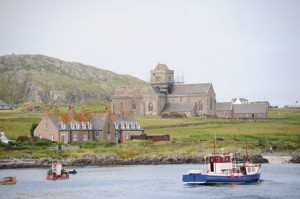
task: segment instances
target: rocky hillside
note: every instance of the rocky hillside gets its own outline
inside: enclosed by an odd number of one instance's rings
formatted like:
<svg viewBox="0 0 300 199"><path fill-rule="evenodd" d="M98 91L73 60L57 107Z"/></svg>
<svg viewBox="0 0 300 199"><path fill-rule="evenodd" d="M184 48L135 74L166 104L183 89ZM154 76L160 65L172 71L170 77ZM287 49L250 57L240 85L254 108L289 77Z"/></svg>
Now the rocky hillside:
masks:
<svg viewBox="0 0 300 199"><path fill-rule="evenodd" d="M5 56L0 56L0 99L9 102L19 103L22 102L55 103L79 103L84 102L90 99L109 99L114 92L117 86L128 85L145 84L145 82L137 78L127 75L120 75L107 70L100 69L95 67L73 62L66 62L58 59L40 55L9 55Z"/></svg>

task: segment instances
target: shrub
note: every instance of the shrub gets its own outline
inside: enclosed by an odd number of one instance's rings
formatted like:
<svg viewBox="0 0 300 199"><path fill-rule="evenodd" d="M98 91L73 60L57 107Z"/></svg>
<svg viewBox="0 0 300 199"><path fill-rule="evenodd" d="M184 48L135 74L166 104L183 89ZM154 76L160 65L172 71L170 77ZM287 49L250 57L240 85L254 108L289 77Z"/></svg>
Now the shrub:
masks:
<svg viewBox="0 0 300 199"><path fill-rule="evenodd" d="M81 144L77 141L72 141L71 145L74 145L77 146Z"/></svg>
<svg viewBox="0 0 300 199"><path fill-rule="evenodd" d="M51 141L47 139L42 138L40 139L36 142L37 147L38 146L51 146L52 144L52 142Z"/></svg>
<svg viewBox="0 0 300 199"><path fill-rule="evenodd" d="M116 145L116 143L115 142L111 142L97 141L87 141L83 143L82 146L84 148L89 148L104 147L110 147Z"/></svg>
<svg viewBox="0 0 300 199"><path fill-rule="evenodd" d="M30 130L30 133L31 137L34 137L34 131L38 125L38 123L34 123L36 122L32 123Z"/></svg>
<svg viewBox="0 0 300 199"><path fill-rule="evenodd" d="M162 113L162 118L185 118L188 116L184 113L176 112L172 112L170 113Z"/></svg>
<svg viewBox="0 0 300 199"><path fill-rule="evenodd" d="M29 137L27 136L19 136L16 141L19 142L28 142L29 141Z"/></svg>

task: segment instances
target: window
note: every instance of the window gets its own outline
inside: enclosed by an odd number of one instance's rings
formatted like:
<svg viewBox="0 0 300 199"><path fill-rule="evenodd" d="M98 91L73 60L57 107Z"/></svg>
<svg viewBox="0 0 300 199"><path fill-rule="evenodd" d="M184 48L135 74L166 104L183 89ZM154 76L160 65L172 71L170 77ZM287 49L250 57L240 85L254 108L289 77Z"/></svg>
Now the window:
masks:
<svg viewBox="0 0 300 199"><path fill-rule="evenodd" d="M67 135L66 134L62 134L61 137L61 141L66 144L67 142Z"/></svg>
<svg viewBox="0 0 300 199"><path fill-rule="evenodd" d="M72 121L70 124L71 129L74 129L75 127L75 125Z"/></svg>
<svg viewBox="0 0 300 199"><path fill-rule="evenodd" d="M61 129L65 129L66 127L66 126L61 120Z"/></svg>
<svg viewBox="0 0 300 199"><path fill-rule="evenodd" d="M153 106L151 102L148 104L148 109L149 111L153 111Z"/></svg>
<svg viewBox="0 0 300 199"><path fill-rule="evenodd" d="M86 129L86 123L84 122L81 123L82 129Z"/></svg>
<svg viewBox="0 0 300 199"><path fill-rule="evenodd" d="M214 109L213 108L213 98L211 96L210 101L210 110Z"/></svg>
<svg viewBox="0 0 300 199"><path fill-rule="evenodd" d="M48 128L48 123L46 123L45 126L45 130L49 129Z"/></svg>
<svg viewBox="0 0 300 199"><path fill-rule="evenodd" d="M78 140L78 135L76 134L73 135L73 140L76 141Z"/></svg>
<svg viewBox="0 0 300 199"><path fill-rule="evenodd" d="M95 137L99 137L99 131L95 131Z"/></svg>
<svg viewBox="0 0 300 199"><path fill-rule="evenodd" d="M92 129L92 123L88 122L87 123L88 129Z"/></svg>
<svg viewBox="0 0 300 199"><path fill-rule="evenodd" d="M86 134L84 134L84 136L83 140L88 140L88 135Z"/></svg>
<svg viewBox="0 0 300 199"><path fill-rule="evenodd" d="M42 138L42 134L39 134L39 138Z"/></svg>
<svg viewBox="0 0 300 199"><path fill-rule="evenodd" d="M51 134L51 140L54 141L54 134Z"/></svg>
<svg viewBox="0 0 300 199"><path fill-rule="evenodd" d="M128 140L129 140L129 134L125 134L125 139Z"/></svg>
<svg viewBox="0 0 300 199"><path fill-rule="evenodd" d="M76 129L80 129L80 125L77 121L75 124L76 125Z"/></svg>
<svg viewBox="0 0 300 199"><path fill-rule="evenodd" d="M133 106L130 108L135 109L136 109L136 103L133 101L131 105Z"/></svg>
<svg viewBox="0 0 300 199"><path fill-rule="evenodd" d="M203 104L204 103L200 102L198 104L198 110L203 110Z"/></svg>

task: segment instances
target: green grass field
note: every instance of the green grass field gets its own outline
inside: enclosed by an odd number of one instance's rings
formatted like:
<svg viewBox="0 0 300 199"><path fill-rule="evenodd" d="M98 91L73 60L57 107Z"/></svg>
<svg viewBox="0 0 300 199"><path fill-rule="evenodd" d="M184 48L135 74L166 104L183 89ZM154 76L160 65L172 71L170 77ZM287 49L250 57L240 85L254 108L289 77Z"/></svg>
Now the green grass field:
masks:
<svg viewBox="0 0 300 199"><path fill-rule="evenodd" d="M181 153L186 154L193 154L203 152L212 152L214 136L218 140L217 144L219 148L223 148L227 151L239 151L241 152L245 150L245 142L247 142L250 151L254 153L259 153L268 150L270 146L276 147L276 151L287 152L295 151L300 149L300 109L269 109L267 120L229 120L214 118L193 118L171 119L165 119L157 117L136 117L137 120L145 130L145 133L152 134L169 134L171 138L171 142L163 142L155 143L147 141L130 141L124 144L120 144L107 147L108 146L99 145L95 147L84 147L80 149L66 150L61 152L61 157L78 157L83 154L94 153L112 152L124 159L141 155L157 155L162 156ZM3 130L8 138L15 139L19 136L24 135L30 136L29 130L33 122L39 122L43 116L43 112L32 112L28 113L16 110L12 111L0 111L0 130ZM48 157L56 157L56 151L54 148L30 146L26 146L18 150L0 150L0 157L14 156L15 157L30 156L35 158ZM89 111L104 111L108 103L101 103L91 102L84 105ZM59 106L61 112L67 112L68 106ZM79 112L82 105L75 105L75 109ZM51 104L50 109L55 107Z"/></svg>

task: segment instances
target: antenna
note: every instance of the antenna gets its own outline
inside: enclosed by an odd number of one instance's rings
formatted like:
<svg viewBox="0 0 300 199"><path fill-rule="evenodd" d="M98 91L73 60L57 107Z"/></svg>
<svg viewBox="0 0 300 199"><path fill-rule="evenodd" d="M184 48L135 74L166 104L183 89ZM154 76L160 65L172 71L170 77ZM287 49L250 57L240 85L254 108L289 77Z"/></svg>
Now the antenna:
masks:
<svg viewBox="0 0 300 199"><path fill-rule="evenodd" d="M248 145L246 140L246 162L248 162Z"/></svg>

